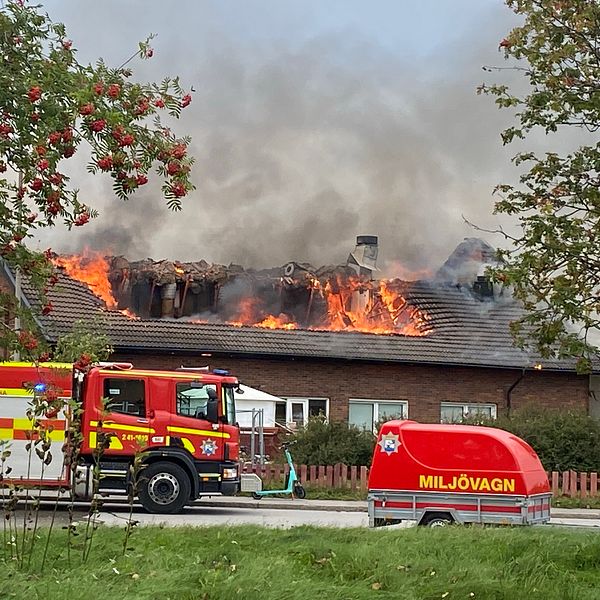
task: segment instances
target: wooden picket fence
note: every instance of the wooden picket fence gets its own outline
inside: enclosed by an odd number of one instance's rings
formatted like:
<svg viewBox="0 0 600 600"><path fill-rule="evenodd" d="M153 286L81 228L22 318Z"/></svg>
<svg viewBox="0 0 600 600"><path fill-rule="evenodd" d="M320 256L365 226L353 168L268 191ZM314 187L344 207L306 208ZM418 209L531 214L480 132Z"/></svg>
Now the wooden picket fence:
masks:
<svg viewBox="0 0 600 600"><path fill-rule="evenodd" d="M598 485L598 473L594 472L590 473L570 471L558 472L554 471L548 474L551 485L552 492L556 496L585 497L596 497L600 496Z"/></svg>
<svg viewBox="0 0 600 600"><path fill-rule="evenodd" d="M368 477L369 469L365 466L348 466L343 464L325 466L305 465L295 466L303 484L312 487L335 489L366 490L368 485ZM589 497L600 497L600 492L598 484L598 473L581 473L573 471L558 472L554 471L548 473L549 479L554 496ZM287 474L289 466L277 464L261 465L255 465L243 464L243 472L249 473L253 472L260 476L266 484L282 482Z"/></svg>
<svg viewBox="0 0 600 600"><path fill-rule="evenodd" d="M358 490L366 490L368 482L368 466L348 466L344 464L322 466L306 465L296 465L296 470L303 485L313 487ZM270 465L243 465L243 472L253 472L260 476L264 483L283 481L289 470L288 465L268 464Z"/></svg>

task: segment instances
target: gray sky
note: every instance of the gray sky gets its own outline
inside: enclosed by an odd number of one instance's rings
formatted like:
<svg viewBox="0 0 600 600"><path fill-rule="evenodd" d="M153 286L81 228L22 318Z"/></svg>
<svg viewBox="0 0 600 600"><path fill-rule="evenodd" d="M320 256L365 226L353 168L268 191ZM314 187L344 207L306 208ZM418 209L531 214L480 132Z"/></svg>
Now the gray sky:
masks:
<svg viewBox="0 0 600 600"><path fill-rule="evenodd" d="M73 184L81 189L81 199L101 208L101 216L91 224L66 236L62 230L44 233L38 242L60 251L79 251L85 246L135 259L144 257L234 262L257 267L280 265L292 259L320 264L344 262L357 234L380 235L380 256L390 275L406 270L436 269L463 237L475 235L460 216L490 228L501 222L491 215L493 185L515 177L509 158L517 149L501 147L499 133L511 116L497 110L491 98L475 95L476 87L489 77L480 66L504 63L497 46L516 20L500 0L327 0L203 0L102 0L51 0L44 5L53 19L64 22L84 63L101 56L110 64L119 65L149 33L156 33L154 58L133 67L139 80L159 80L166 75L180 75L184 88L194 87L193 101L175 130L193 136L192 151L197 161L193 178L198 189L186 200L182 214L168 213L155 186L124 203L112 198L109 178L88 176L80 160L72 166Z"/></svg>

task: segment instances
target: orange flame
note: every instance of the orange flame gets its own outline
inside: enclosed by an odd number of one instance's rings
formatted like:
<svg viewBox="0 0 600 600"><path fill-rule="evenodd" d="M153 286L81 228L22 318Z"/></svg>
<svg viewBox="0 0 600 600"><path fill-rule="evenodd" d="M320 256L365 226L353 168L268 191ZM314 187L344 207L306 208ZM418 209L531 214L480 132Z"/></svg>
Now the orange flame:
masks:
<svg viewBox="0 0 600 600"><path fill-rule="evenodd" d="M321 323L302 326L287 314L269 314L259 297L246 296L240 299L234 313L226 322L236 326L250 326L274 329L296 329L307 328L313 330L338 331L355 331L378 334L397 334L409 336L423 336L429 333L428 317L422 310L410 305L402 293L399 284L389 280L373 281L362 280L358 277L337 276L324 282L310 275L306 281L310 292L309 311L314 297L319 297L326 307L326 314ZM117 302L113 296L110 282L108 261L99 253L86 250L82 255L62 256L53 260L55 266L62 267L69 276L84 283L111 308L116 308ZM130 319L139 319L130 309L119 311ZM175 269L178 274L184 273L184 269L176 264ZM200 323L206 321L192 321Z"/></svg>
<svg viewBox="0 0 600 600"><path fill-rule="evenodd" d="M113 295L111 285L108 278L109 268L108 262L101 253L85 249L82 255L60 256L52 260L53 264L58 267L62 267L70 277L84 283L98 296L105 302L108 308L114 308L118 305Z"/></svg>
<svg viewBox="0 0 600 600"><path fill-rule="evenodd" d="M240 326L255 324L256 319L256 315L259 310L259 302L258 298L250 297L245 297L240 300L237 308L237 312L232 319L228 322L233 325Z"/></svg>
<svg viewBox="0 0 600 600"><path fill-rule="evenodd" d="M397 291L391 288L388 281L366 282L351 278L346 281L336 280L325 285L324 297L327 302L329 322L322 327L312 329L360 331L360 332L380 334L398 334L412 336L426 336L426 318L417 308L409 306L405 298Z"/></svg>
<svg viewBox="0 0 600 600"><path fill-rule="evenodd" d="M284 315L280 315L277 317L273 315L269 315L264 319L260 322L255 325L261 327L272 329L285 329L289 330L294 329L298 329L298 325L294 322L290 321L288 317Z"/></svg>
<svg viewBox="0 0 600 600"><path fill-rule="evenodd" d="M318 325L308 326L312 330L345 331L356 331L378 334L397 334L411 336L423 336L428 334L427 316L420 310L410 305L401 293L387 279L377 282L363 281L358 278L344 278L338 277L323 284L316 278L309 279L313 294L318 294L326 301L327 311L326 320ZM302 327L287 315L264 314L259 297L244 297L239 302L235 316L229 323L238 326L250 326L277 329L298 329Z"/></svg>

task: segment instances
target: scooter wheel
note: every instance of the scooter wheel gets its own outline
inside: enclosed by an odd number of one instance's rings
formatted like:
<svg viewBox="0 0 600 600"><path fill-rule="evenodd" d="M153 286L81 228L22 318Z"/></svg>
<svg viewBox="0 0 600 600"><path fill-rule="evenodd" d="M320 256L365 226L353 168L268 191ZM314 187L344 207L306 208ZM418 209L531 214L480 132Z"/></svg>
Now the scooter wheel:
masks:
<svg viewBox="0 0 600 600"><path fill-rule="evenodd" d="M258 500L262 499L262 495L255 492L251 492L253 493L251 494L253 499Z"/></svg>
<svg viewBox="0 0 600 600"><path fill-rule="evenodd" d="M301 485L296 485L294 488L294 494L297 498L302 500L306 498L306 492L303 486Z"/></svg>

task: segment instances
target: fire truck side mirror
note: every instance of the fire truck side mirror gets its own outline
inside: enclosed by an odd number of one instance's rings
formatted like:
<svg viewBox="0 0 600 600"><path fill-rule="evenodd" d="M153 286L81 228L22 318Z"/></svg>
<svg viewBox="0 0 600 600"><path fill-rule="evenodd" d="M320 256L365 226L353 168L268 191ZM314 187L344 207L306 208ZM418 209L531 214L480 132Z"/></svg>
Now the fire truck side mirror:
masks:
<svg viewBox="0 0 600 600"><path fill-rule="evenodd" d="M217 398L209 398L207 405L207 420L212 423L218 423L218 405L219 403Z"/></svg>

